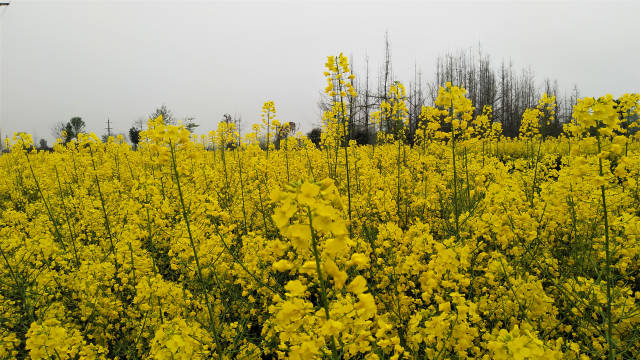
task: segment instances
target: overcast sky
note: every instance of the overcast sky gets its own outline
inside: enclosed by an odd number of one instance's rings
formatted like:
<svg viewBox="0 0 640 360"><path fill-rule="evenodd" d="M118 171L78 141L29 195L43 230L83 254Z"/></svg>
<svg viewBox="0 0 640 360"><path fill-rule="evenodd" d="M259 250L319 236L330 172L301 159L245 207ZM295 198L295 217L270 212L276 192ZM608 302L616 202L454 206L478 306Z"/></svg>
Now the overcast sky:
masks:
<svg viewBox="0 0 640 360"><path fill-rule="evenodd" d="M298 122L306 132L321 118L316 103L325 84L322 74L326 56L340 51L355 58L357 68L368 54L372 70L380 65L384 49L384 33L389 31L394 69L400 81L409 81L415 63L423 70L425 82L431 80L435 58L445 53L481 44L497 63L504 58L511 58L516 67L532 67L540 84L545 77L556 78L561 88L568 91L577 83L583 95L619 94L640 91L640 1L562 2L391 2L205 2L163 1L130 2L108 1L42 2L10 0L12 5L0 8L0 127L3 137L16 131L29 131L37 138L52 139L51 128L57 122L81 115L90 130L102 135L109 117L116 131L125 132L138 118L145 117L163 103L179 117L192 116L201 126L197 132L212 130L224 113L240 115L245 123L258 122L263 101L274 100L281 120Z"/></svg>

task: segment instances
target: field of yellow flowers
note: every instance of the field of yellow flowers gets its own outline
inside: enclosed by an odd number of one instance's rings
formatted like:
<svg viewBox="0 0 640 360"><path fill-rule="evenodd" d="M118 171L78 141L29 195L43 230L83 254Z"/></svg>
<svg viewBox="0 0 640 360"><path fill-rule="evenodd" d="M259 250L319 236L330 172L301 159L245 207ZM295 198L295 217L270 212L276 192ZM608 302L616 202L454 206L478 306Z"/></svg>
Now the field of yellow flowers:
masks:
<svg viewBox="0 0 640 360"><path fill-rule="evenodd" d="M231 124L224 123L206 136L196 137L180 126L165 126L161 118L151 120L136 151L119 138L103 143L94 135L83 135L66 145L57 144L52 153L32 150L30 135L17 134L10 153L0 156L0 358L63 359L236 359L630 359L640 357L640 144L633 132L640 109L640 95L580 99L562 138L541 138L539 125L555 115L555 98L543 96L538 107L526 111L518 139L503 139L499 123L493 123L489 107L476 116L463 88L443 86L433 107L423 108L417 142L409 146L402 137L407 112L403 86L395 83L375 119L398 125L396 134L379 134L376 145L359 146L346 140L350 98L355 96L346 59L341 56L327 60L327 93L334 101L325 115L322 143L318 148L302 135L285 137L274 147L275 105L268 101L263 109L263 122L242 138ZM266 150L258 141L266 138Z"/></svg>

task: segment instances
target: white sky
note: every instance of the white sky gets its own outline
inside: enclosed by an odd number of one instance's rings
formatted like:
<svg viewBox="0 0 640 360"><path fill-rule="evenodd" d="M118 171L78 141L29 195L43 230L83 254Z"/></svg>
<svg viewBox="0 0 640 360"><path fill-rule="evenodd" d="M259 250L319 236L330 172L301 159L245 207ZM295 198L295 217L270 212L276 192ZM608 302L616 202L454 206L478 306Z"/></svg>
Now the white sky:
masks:
<svg viewBox="0 0 640 360"><path fill-rule="evenodd" d="M139 117L145 117L161 104L166 104L178 117L193 116L200 125L197 132L212 130L225 113L240 114L246 125L258 121L262 104L267 100L274 100L281 120L298 122L306 132L321 118L316 104L324 87L323 68L327 56L341 51L354 57L359 68L368 54L373 76L383 56L385 31L389 31L394 69L400 80L408 82L415 62L422 69L425 82L431 80L436 56L481 44L497 65L502 58L511 58L517 68L531 66L539 82L548 77L558 79L561 89L569 90L576 83L584 95L620 94L640 91L640 1L562 2L484 2L480 1L432 2L290 2L76 1L72 2L11 0L11 5L0 9L0 127L3 137L22 130L52 140L51 128L57 122L81 115L91 131L102 135L109 117L116 131L125 132Z"/></svg>

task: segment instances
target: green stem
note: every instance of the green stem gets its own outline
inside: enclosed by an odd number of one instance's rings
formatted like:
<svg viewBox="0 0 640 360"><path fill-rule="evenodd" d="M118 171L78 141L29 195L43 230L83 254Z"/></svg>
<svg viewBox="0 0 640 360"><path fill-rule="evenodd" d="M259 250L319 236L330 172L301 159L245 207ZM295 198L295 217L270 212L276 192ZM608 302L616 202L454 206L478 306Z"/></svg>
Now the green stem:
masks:
<svg viewBox="0 0 640 360"><path fill-rule="evenodd" d="M615 360L615 344L612 337L612 300L611 289L612 285L611 270L611 263L610 244L608 216L605 191L605 186L603 183L600 187L603 207L603 215L605 235L605 245L606 265L605 269L606 283L606 288L607 304L606 309L607 327L606 338L609 351L608 352L608 360ZM602 158L599 155L599 174L601 177L604 175ZM601 154L601 140L598 134L597 139L598 153Z"/></svg>
<svg viewBox="0 0 640 360"><path fill-rule="evenodd" d="M455 230L456 240L458 241L460 240L459 217L458 197L457 184L458 180L457 179L456 156L455 145L455 130L452 128L451 140L453 173L453 183L454 199L453 199L455 223Z"/></svg>
<svg viewBox="0 0 640 360"><path fill-rule="evenodd" d="M53 216L51 209L43 193L32 166L29 157L27 153L25 153L30 171L33 177L38 191L42 199L50 219L54 227L55 235L58 241L61 245L66 252L66 247L62 239L62 236L59 230L57 220Z"/></svg>
<svg viewBox="0 0 640 360"><path fill-rule="evenodd" d="M318 250L317 245L317 239L316 234L313 227L311 210L307 206L307 213L309 220L309 225L311 234L312 246L312 250L315 258L316 268L318 275L318 281L320 286L321 292L321 301L325 312L326 320L327 322L330 318L329 303L328 303L326 286L325 279L322 272L320 263L320 259ZM336 344L335 339L332 335L331 344L332 358L338 359L337 347Z"/></svg>
<svg viewBox="0 0 640 360"><path fill-rule="evenodd" d="M61 183L57 167L54 167L56 175L58 186L60 200L62 204L66 219L67 225L69 230L70 238L72 244L76 266L79 267L79 262L75 240L75 235L71 226L70 217L64 199L62 191Z"/></svg>
<svg viewBox="0 0 640 360"><path fill-rule="evenodd" d="M238 142L238 147L239 149L237 153L238 155L238 159L239 177L241 194L242 206L243 219L244 231L245 235L248 231L247 226L247 219L245 201L245 192L243 176L242 169L242 159L241 155L242 151L240 148L240 139Z"/></svg>
<svg viewBox="0 0 640 360"><path fill-rule="evenodd" d="M116 270L116 278L117 276L117 272L119 268L116 251L112 235L109 219L106 209L104 197L102 193L99 180L97 174L97 167L96 167L92 149L89 144L89 148L91 156L92 165L94 172L94 176L97 187L102 209L105 222L105 227L110 243L111 251L114 256L114 262Z"/></svg>
<svg viewBox="0 0 640 360"><path fill-rule="evenodd" d="M197 251L191 230L189 218L187 212L181 187L177 167L174 145L170 142L169 144L171 153L172 165L178 191L180 203L184 220L186 225L191 247L194 255L194 260L196 264L198 279L201 285L207 308L210 322L210 327L215 339L216 349L220 358L223 358L221 353L222 349L221 344L214 319L213 309L209 301L207 287L205 284Z"/></svg>

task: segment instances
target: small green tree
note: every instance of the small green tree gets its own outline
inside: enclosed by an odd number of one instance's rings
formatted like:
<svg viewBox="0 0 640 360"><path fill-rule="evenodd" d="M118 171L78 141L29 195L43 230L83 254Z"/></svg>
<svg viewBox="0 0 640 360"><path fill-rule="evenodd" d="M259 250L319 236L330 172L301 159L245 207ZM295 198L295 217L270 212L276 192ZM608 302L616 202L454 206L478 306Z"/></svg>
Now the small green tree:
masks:
<svg viewBox="0 0 640 360"><path fill-rule="evenodd" d="M163 104L153 112L149 116L149 118L154 119L158 117L158 116L162 116L163 121L165 125L176 125L179 120L174 116L172 111ZM199 126L199 125L194 122L195 118L191 117L187 117L182 120L182 123L188 131L193 132L194 129Z"/></svg>
<svg viewBox="0 0 640 360"><path fill-rule="evenodd" d="M313 128L311 131L306 134L309 139L313 143L318 147L320 146L321 138L322 131L321 128Z"/></svg>
<svg viewBox="0 0 640 360"><path fill-rule="evenodd" d="M148 116L150 119L154 119L158 117L158 116L162 116L163 121L165 125L174 125L178 122L177 121L174 117L172 111L166 107L167 106L163 104Z"/></svg>
<svg viewBox="0 0 640 360"><path fill-rule="evenodd" d="M138 149L137 148L140 138L140 131L142 131L134 126L129 129L129 138L131 142L133 145L134 149Z"/></svg>
<svg viewBox="0 0 640 360"><path fill-rule="evenodd" d="M86 124L81 117L73 117L67 123L61 122L54 127L53 132L54 137L58 138L59 137L62 139L64 144L66 144L70 141L77 138L78 134L86 132L85 131Z"/></svg>
<svg viewBox="0 0 640 360"><path fill-rule="evenodd" d="M189 132L193 132L195 129L195 128L199 126L199 125L193 122L194 118L192 117L187 117L183 122L183 124L185 127Z"/></svg>
<svg viewBox="0 0 640 360"><path fill-rule="evenodd" d="M39 150L50 150L50 149L48 145L47 140L43 138L39 140L39 146L36 148Z"/></svg>

